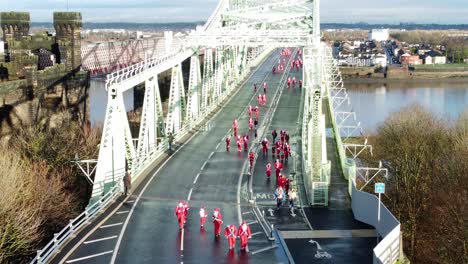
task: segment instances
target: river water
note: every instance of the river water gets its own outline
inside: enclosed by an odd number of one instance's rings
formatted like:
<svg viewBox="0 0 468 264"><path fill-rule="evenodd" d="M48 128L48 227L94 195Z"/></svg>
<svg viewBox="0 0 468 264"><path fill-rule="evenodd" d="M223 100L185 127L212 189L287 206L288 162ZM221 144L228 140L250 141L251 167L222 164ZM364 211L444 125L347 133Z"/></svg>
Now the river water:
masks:
<svg viewBox="0 0 468 264"><path fill-rule="evenodd" d="M417 82L413 81L409 82L393 82L385 84L369 83L345 83L351 103L349 106L343 107L339 110L351 110L356 112L357 121L360 121L365 133L374 132L377 127L392 113L412 104L418 104L423 106L445 119L455 119L464 111L468 111L468 80L457 82Z"/></svg>
<svg viewBox="0 0 468 264"><path fill-rule="evenodd" d="M108 97L107 92L105 89L105 79L99 78L92 78L91 80L89 93L90 103L90 121L92 126L98 126L103 125L107 104ZM133 110L134 105L133 96L133 88L124 92L124 104L127 112Z"/></svg>

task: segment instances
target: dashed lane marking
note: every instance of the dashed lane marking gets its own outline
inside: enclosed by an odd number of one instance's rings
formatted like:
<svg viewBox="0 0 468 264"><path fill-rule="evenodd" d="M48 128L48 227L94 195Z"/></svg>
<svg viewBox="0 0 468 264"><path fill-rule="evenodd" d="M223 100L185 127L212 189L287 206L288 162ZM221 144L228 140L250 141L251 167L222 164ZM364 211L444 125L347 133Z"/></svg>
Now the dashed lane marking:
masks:
<svg viewBox="0 0 468 264"><path fill-rule="evenodd" d="M126 211L120 211L115 214L124 214L129 212L129 210L124 210Z"/></svg>
<svg viewBox="0 0 468 264"><path fill-rule="evenodd" d="M258 223L258 221L257 220L247 223L247 225L250 225Z"/></svg>
<svg viewBox="0 0 468 264"><path fill-rule="evenodd" d="M181 245L180 250L183 251L184 251L184 229L182 229L181 232Z"/></svg>
<svg viewBox="0 0 468 264"><path fill-rule="evenodd" d="M241 213L244 215L249 214L251 214L251 211L249 211Z"/></svg>
<svg viewBox="0 0 468 264"><path fill-rule="evenodd" d="M196 184L197 181L199 176L200 176L200 173L198 173L195 178L193 182L193 184Z"/></svg>
<svg viewBox="0 0 468 264"><path fill-rule="evenodd" d="M259 234L263 234L263 232L256 232L250 235L252 236L259 235Z"/></svg>
<svg viewBox="0 0 468 264"><path fill-rule="evenodd" d="M194 188L191 188L188 195L187 200L189 201L191 197L193 189Z"/></svg>
<svg viewBox="0 0 468 264"><path fill-rule="evenodd" d="M126 202L128 203L132 203L136 200L130 200L128 201Z"/></svg>
<svg viewBox="0 0 468 264"><path fill-rule="evenodd" d="M211 159L214 154L214 152L210 152L212 153L210 154L208 160Z"/></svg>
<svg viewBox="0 0 468 264"><path fill-rule="evenodd" d="M79 258L66 261L66 263L72 263L96 257L109 254L113 253L113 250L109 250L111 251L107 251L100 253L91 255Z"/></svg>
<svg viewBox="0 0 468 264"><path fill-rule="evenodd" d="M119 223L112 224L106 225L104 225L100 227L101 229L104 228L112 227L117 226L123 225L123 223L121 222Z"/></svg>
<svg viewBox="0 0 468 264"><path fill-rule="evenodd" d="M102 241L113 239L118 237L117 236L116 234L115 236L107 237L94 240L86 241L85 240L84 244L89 244Z"/></svg>
<svg viewBox="0 0 468 264"><path fill-rule="evenodd" d="M205 170L204 169L208 161L205 161L202 166L201 169L201 170Z"/></svg>

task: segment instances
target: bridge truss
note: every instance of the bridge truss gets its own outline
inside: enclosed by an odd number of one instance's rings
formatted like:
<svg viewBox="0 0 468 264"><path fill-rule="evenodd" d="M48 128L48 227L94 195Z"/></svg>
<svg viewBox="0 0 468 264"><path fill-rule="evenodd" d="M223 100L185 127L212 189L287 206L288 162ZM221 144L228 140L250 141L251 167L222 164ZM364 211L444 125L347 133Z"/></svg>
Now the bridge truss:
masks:
<svg viewBox="0 0 468 264"><path fill-rule="evenodd" d="M315 189L324 189L324 185L329 177L323 167L327 162L324 141L324 118L322 114L321 100L325 93L321 68L323 47L320 42L319 0L273 0L266 3L248 0L221 0L216 9L205 25L180 38L182 44L164 53L149 57L145 60L107 75L106 86L108 93L108 100L105 119L92 195L94 199L101 197L117 183L121 183L123 175L127 167L136 176L167 149L168 139L173 137L176 141L182 138L199 125L211 111L223 104L225 98L238 87L250 69L259 59L278 47L298 47L303 49L304 93L305 99L304 108L303 149L310 200L322 204L326 199L326 193L313 191ZM144 101L138 137L133 139L124 105L123 93L140 84L144 84L145 89ZM167 111L163 112L158 83L158 74L171 69L171 81ZM184 86L182 75L182 63L189 59L190 65L188 88Z"/></svg>

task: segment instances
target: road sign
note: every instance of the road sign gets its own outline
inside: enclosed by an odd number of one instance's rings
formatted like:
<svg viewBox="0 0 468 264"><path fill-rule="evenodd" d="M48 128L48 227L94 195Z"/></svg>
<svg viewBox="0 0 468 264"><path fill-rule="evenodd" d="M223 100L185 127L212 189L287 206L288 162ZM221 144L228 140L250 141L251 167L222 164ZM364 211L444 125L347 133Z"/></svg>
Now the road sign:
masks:
<svg viewBox="0 0 468 264"><path fill-rule="evenodd" d="M375 183L375 191L373 192L378 193L380 194L385 193L385 183Z"/></svg>
<svg viewBox="0 0 468 264"><path fill-rule="evenodd" d="M385 183L375 183L375 188L374 192L378 194L378 199L379 197L378 204L378 218L377 216L379 223L380 221L380 217L381 199L381 194L385 193Z"/></svg>

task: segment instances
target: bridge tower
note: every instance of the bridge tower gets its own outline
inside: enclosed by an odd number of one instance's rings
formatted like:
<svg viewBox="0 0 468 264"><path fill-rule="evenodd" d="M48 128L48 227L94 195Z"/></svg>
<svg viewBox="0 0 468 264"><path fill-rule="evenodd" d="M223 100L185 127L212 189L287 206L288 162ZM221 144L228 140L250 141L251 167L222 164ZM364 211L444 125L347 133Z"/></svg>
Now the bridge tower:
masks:
<svg viewBox="0 0 468 264"><path fill-rule="evenodd" d="M77 12L54 12L54 27L56 31L56 36L59 50L60 54L60 63L65 64L68 70L75 70L80 68L82 63L81 54L81 41L82 19L81 13Z"/></svg>

